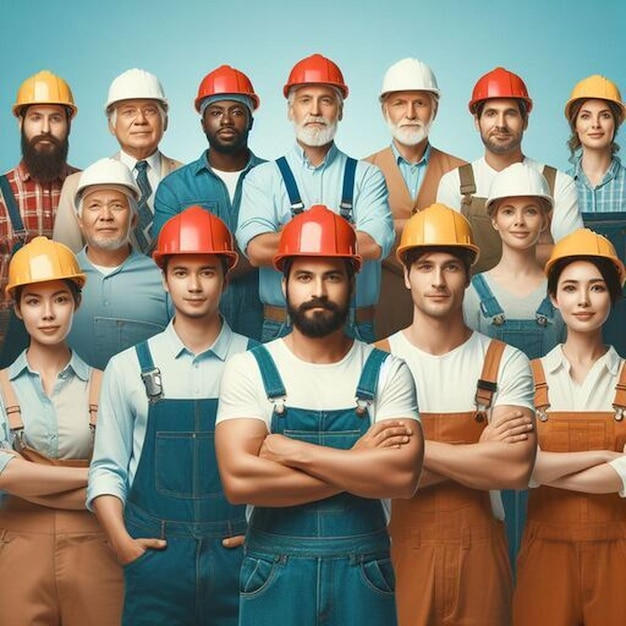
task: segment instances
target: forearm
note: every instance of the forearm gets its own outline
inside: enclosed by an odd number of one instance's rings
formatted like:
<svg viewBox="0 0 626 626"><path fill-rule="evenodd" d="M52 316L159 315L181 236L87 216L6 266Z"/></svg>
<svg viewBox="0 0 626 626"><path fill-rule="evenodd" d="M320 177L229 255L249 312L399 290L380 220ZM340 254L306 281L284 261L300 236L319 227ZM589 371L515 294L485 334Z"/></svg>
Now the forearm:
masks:
<svg viewBox="0 0 626 626"><path fill-rule="evenodd" d="M86 486L87 482L87 468L82 468L44 465L30 462L18 457L10 461L0 475L0 489L18 497L26 498L36 496L50 496Z"/></svg>
<svg viewBox="0 0 626 626"><path fill-rule="evenodd" d="M23 499L35 504L49 508L67 510L85 510L86 491L85 487L75 489L57 494L45 496L36 496L22 497Z"/></svg>
<svg viewBox="0 0 626 626"><path fill-rule="evenodd" d="M365 260L373 260L380 259L382 253L382 249L369 234L363 231L356 231L357 239L357 250L360 256Z"/></svg>
<svg viewBox="0 0 626 626"><path fill-rule="evenodd" d="M115 496L109 495L97 496L93 501L93 510L115 553L119 555L124 552L124 547L133 541L125 526L123 514L124 506L121 500Z"/></svg>
<svg viewBox="0 0 626 626"><path fill-rule="evenodd" d="M268 266L272 266L274 257L278 251L278 246L280 238L280 233L270 232L256 236L248 242L246 252L251 265L255 267Z"/></svg>
<svg viewBox="0 0 626 626"><path fill-rule="evenodd" d="M559 478L547 484L552 487L590 494L595 494L618 493L623 487L622 481L618 473L609 464L603 463L570 475Z"/></svg>
<svg viewBox="0 0 626 626"><path fill-rule="evenodd" d="M595 450L575 452L549 452L539 449L532 475L532 480L540 484L551 484L564 477L572 475L605 463L611 459L609 451L599 450Z"/></svg>
<svg viewBox="0 0 626 626"><path fill-rule="evenodd" d="M447 477L436 473L424 467L421 474L419 483L418 490L424 489L441 484L442 483L451 480Z"/></svg>

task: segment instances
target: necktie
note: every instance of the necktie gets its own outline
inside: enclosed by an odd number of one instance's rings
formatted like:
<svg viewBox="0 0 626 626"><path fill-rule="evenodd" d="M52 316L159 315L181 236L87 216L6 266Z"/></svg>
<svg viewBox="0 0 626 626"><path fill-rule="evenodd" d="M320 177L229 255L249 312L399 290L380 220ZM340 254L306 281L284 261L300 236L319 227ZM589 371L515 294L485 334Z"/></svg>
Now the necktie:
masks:
<svg viewBox="0 0 626 626"><path fill-rule="evenodd" d="M136 162L135 169L137 173L136 181L141 192L141 196L138 202L138 220L134 232L138 247L140 251L147 254L150 250L152 246L152 240L150 234L150 230L153 219L153 214L148 204L148 200L152 193L152 189L147 174L148 162L144 160Z"/></svg>

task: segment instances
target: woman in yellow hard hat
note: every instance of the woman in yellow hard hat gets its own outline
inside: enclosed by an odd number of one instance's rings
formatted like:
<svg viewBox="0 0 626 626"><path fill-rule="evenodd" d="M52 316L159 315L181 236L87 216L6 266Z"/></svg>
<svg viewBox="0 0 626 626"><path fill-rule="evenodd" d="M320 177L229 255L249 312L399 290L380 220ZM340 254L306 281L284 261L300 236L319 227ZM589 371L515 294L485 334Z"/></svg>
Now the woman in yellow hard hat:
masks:
<svg viewBox="0 0 626 626"><path fill-rule="evenodd" d="M14 300L15 312L23 322L30 338L29 346L6 370L0 370L0 390L2 397L0 408L0 601L2 626L20 626L26 624L55 624L65 626L116 626L120 623L123 588L122 573L106 543L95 517L85 509L88 464L92 452L100 372L89 368L65 343L85 280L75 256L66 246L38 236L14 254L10 263L7 295Z"/></svg>
<svg viewBox="0 0 626 626"><path fill-rule="evenodd" d="M557 243L546 266L549 292L553 303L559 309L567 327L567 339L542 358L532 362L539 447L530 490L527 522L518 562L517 585L514 602L514 622L516 626L597 624L608 625L622 624L626 613L626 595L622 587L626 576L626 478L626 456L623 451L626 440L626 371L623 361L614 348L603 343L602 330L613 305L621 295L626 271L609 240L587 229L579 229Z"/></svg>

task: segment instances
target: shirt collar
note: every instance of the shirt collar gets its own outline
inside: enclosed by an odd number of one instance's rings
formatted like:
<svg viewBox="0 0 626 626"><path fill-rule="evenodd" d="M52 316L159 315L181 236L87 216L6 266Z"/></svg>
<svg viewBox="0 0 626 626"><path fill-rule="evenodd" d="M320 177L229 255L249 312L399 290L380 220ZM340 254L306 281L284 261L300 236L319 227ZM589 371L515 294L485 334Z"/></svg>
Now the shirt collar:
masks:
<svg viewBox="0 0 626 626"><path fill-rule="evenodd" d="M16 174L21 180L25 182L31 180L31 175L24 161L22 159L16 168L15 167ZM67 176L71 173L77 170L71 170L69 166L66 164L58 178L59 181L63 182Z"/></svg>
<svg viewBox="0 0 626 626"><path fill-rule="evenodd" d="M72 371L76 377L84 381L89 381L90 367L77 355L75 351L71 351L71 356L69 362L59 373L68 371ZM9 379L14 380L20 376L25 370L32 374L37 374L37 372L31 368L27 361L26 354L27 350L24 350L8 368Z"/></svg>
<svg viewBox="0 0 626 626"><path fill-rule="evenodd" d="M544 357L544 361L547 371L554 375L561 367L568 372L572 367L562 351L563 344L559 344ZM610 373L615 376L618 374L621 362L621 358L612 346L609 349L599 360Z"/></svg>
<svg viewBox="0 0 626 626"><path fill-rule="evenodd" d="M153 170L157 172L160 176L161 164L161 154L159 150L156 150L153 154L141 160L146 161L149 166L148 171ZM139 160L121 150L119 156L120 161L126 165L132 172Z"/></svg>
<svg viewBox="0 0 626 626"><path fill-rule="evenodd" d="M196 174L200 173L205 170L213 173L213 169L208 161L209 149L206 149L203 153L199 159L192 164L194 169L194 173ZM248 160L242 171L243 172L247 172L260 162L258 159L250 150L250 155Z"/></svg>
<svg viewBox="0 0 626 626"><path fill-rule="evenodd" d="M324 160L318 165L313 168L318 169L330 164L335 159L339 152L334 141L333 141L330 148L326 154ZM310 162L304 150L300 144L296 142L294 148L294 152L299 160L303 163L302 164L308 167L313 167Z"/></svg>
<svg viewBox="0 0 626 626"><path fill-rule="evenodd" d="M209 353L214 355L222 361L226 361L233 336L233 333L226 321L222 317L222 327L214 343L203 353L195 355L186 347L176 332L174 326L175 317L173 318L164 331L168 339L174 357L177 358L186 353L195 357L209 356Z"/></svg>
<svg viewBox="0 0 626 626"><path fill-rule="evenodd" d="M605 184L615 178L617 175L621 166L621 162L618 156L613 156L609 167L607 171L600 182L600 185ZM580 156L575 163L573 169L572 176L576 181L580 178L587 180L586 174L582 168L582 156Z"/></svg>
<svg viewBox="0 0 626 626"><path fill-rule="evenodd" d="M396 162L399 166L402 162L403 163L411 167L420 166L424 166L428 164L431 152L431 145L432 144L428 143L422 157L419 162L415 163L411 163L406 160L400 153L397 148L394 141L392 141L391 146Z"/></svg>

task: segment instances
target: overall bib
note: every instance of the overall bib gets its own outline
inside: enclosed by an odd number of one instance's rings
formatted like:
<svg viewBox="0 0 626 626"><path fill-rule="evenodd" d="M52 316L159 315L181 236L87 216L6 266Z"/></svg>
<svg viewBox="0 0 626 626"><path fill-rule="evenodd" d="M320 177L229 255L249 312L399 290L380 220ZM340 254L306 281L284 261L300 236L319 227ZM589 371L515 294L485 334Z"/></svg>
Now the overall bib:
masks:
<svg viewBox="0 0 626 626"><path fill-rule="evenodd" d="M510 622L512 583L503 523L493 517L489 491L475 490L451 481L419 490L411 500L393 500L390 530L392 541L392 557L397 579L398 620L399 626L507 626ZM497 384L497 376L504 345L495 339L489 346L477 388L475 410L461 413L420 413L425 439L456 444L470 444L478 441L487 423L487 416Z"/></svg>
<svg viewBox="0 0 626 626"><path fill-rule="evenodd" d="M35 504L16 496L7 496L0 511L0 622L4 626L115 626L120 623L123 597L123 579L121 570L94 515L86 510L55 509ZM49 466L88 467L89 459L51 459L26 444L20 409L6 371L2 369L0 380L10 429L15 434L14 447L21 457L28 461ZM89 394L90 427L95 427L101 371L92 370Z"/></svg>
<svg viewBox="0 0 626 626"><path fill-rule="evenodd" d="M255 507L250 520L240 578L240 626L273 626L277 624L305 626L394 626L396 622L393 569L391 565L385 515L380 501L342 493L332 497L302 505L280 508ZM337 410L317 411L285 405L287 393L273 359L262 345L251 350L259 364L267 396L275 405L270 432L315 444L349 450L371 425L366 406L374 399L381 365L388 355L378 350L373 351L366 362L356 392L357 406Z"/></svg>
<svg viewBox="0 0 626 626"><path fill-rule="evenodd" d="M237 626L238 590L237 583L242 554L242 548L229 549L221 546L222 539L245 533L245 507L229 505L224 495L215 457L214 436L217 398L193 400L164 398L160 372L154 365L148 343L143 343L135 347L150 404L145 439L136 474L125 506L125 522L128 532L135 538L160 538L168 541L165 550L149 550L125 567L125 598L123 622L124 626Z"/></svg>
<svg viewBox="0 0 626 626"><path fill-rule="evenodd" d="M560 626L621 626L626 618L626 594L623 589L626 578L626 501L617 494L587 494L543 486L530 490L527 524L518 561L518 579L514 602L514 625L535 626L542 624ZM622 366L614 402L615 412L581 412L549 411L548 389L541 361L531 362L535 383L535 399L539 444L542 450L554 452L572 452L598 449L622 451L626 440L626 423L623 418L626 407L626 369Z"/></svg>
<svg viewBox="0 0 626 626"><path fill-rule="evenodd" d="M481 313L489 325L481 327L481 332L515 347L524 352L529 359L536 359L545 355L561 341L560 329L555 322L555 310L548 296L544 298L536 312L534 319L507 319L503 310L484 277L480 274L472 277L472 284L480 299ZM526 516L528 490L502 490L502 497L505 513L505 522L511 562L514 574L516 559L520 547Z"/></svg>

